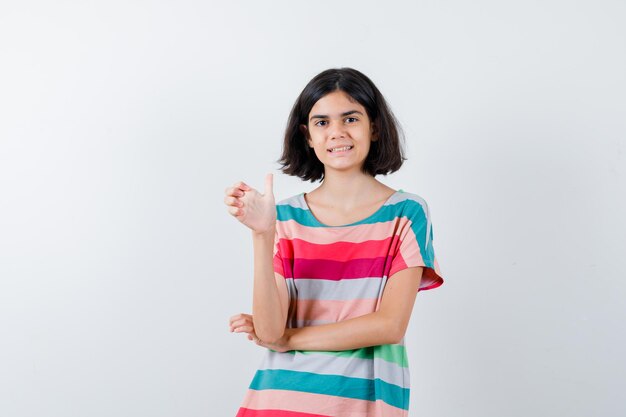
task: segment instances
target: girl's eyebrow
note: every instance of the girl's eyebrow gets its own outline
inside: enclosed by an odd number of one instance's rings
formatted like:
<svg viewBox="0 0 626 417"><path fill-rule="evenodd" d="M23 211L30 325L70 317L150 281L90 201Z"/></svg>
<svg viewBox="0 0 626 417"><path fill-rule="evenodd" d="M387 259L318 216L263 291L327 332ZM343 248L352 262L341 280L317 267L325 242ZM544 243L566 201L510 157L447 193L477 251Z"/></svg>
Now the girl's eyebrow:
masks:
<svg viewBox="0 0 626 417"><path fill-rule="evenodd" d="M363 113L357 110L351 110L341 114L342 118L343 117L353 114L358 114L363 115ZM316 118L320 118L322 119L330 117L326 115L314 115L312 116L311 116L310 120L312 120Z"/></svg>

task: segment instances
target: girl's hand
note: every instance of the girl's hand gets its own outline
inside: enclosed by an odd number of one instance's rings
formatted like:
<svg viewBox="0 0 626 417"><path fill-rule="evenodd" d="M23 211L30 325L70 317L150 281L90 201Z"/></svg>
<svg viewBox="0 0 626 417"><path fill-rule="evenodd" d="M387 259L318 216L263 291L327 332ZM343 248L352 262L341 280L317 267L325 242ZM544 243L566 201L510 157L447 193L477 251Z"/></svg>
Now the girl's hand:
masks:
<svg viewBox="0 0 626 417"><path fill-rule="evenodd" d="M230 318L229 322L230 326L230 331L236 333L247 333L247 339L253 341L258 345L279 352L287 352L288 350L286 338L285 336L272 343L264 342L257 337L254 329L253 316L248 314L241 313Z"/></svg>
<svg viewBox="0 0 626 417"><path fill-rule="evenodd" d="M273 174L266 174L264 195L260 193L243 182L239 182L232 187L226 188L224 201L228 208L229 213L256 233L262 233L270 231L274 228L276 220L276 214L275 201L273 193Z"/></svg>

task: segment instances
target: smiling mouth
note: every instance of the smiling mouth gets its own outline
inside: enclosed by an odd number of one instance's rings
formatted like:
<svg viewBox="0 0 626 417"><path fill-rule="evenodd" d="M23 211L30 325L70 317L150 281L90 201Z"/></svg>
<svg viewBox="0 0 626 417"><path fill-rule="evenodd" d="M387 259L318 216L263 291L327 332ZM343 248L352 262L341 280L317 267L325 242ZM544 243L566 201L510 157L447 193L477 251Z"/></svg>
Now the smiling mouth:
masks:
<svg viewBox="0 0 626 417"><path fill-rule="evenodd" d="M338 147L329 149L327 151L332 153L341 152L347 151L353 148L353 146L349 146Z"/></svg>

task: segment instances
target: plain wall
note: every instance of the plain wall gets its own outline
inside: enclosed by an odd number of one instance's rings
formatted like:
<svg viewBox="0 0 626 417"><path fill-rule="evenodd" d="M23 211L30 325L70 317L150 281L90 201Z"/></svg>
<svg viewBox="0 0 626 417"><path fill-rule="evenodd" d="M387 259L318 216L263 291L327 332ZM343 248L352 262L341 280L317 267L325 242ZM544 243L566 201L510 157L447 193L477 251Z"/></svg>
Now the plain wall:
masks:
<svg viewBox="0 0 626 417"><path fill-rule="evenodd" d="M626 4L622 1L432 1L404 2L107 1L1 2L0 16L0 415L9 417L44 416L234 416L264 351L241 336L228 333L228 317L251 309L251 233L229 216L222 200L225 187L240 179L262 188L265 172L274 172L277 200L316 187L279 173L277 164L287 117L294 100L311 77L328 67L353 66L368 75L383 92L406 132L408 160L399 172L381 179L385 184L421 195L429 202L434 228L434 245L446 282L441 288L419 294L407 337L412 378L411 415L436 417L624 416L623 390L626 372L624 319L626 226L625 164L626 114Z"/></svg>

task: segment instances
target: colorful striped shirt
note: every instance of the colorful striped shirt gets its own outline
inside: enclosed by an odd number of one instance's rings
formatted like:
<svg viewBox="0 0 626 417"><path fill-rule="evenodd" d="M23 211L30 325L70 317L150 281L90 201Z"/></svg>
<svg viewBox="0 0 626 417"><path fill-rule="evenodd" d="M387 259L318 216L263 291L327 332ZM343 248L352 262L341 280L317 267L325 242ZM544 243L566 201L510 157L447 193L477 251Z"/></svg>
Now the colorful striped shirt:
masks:
<svg viewBox="0 0 626 417"><path fill-rule="evenodd" d="M375 213L360 221L342 226L326 226L314 217L302 193L277 203L277 227L274 254L274 270L286 280L289 296L288 327L303 327L338 322L377 311L388 279L405 268L424 266L420 290L434 289L444 283L432 248L433 233L427 204L421 197L401 190L394 193ZM268 350L251 383L237 417L404 417L408 415L410 382L407 355L403 338L399 344L382 345L345 351L292 351L281 353Z"/></svg>

